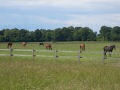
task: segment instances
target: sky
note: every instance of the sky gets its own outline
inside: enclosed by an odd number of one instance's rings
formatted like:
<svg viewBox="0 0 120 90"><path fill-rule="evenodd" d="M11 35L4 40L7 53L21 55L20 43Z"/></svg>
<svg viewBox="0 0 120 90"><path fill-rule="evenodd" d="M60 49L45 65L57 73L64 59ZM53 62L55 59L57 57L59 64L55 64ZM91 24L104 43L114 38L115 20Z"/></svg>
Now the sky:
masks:
<svg viewBox="0 0 120 90"><path fill-rule="evenodd" d="M79 27L89 27L94 31L98 32L100 29L100 27L104 25L112 27L115 26L120 26L120 0L0 0L0 29L9 28L30 29L28 30L42 29L40 28L47 29L52 29L66 27L70 26Z"/></svg>

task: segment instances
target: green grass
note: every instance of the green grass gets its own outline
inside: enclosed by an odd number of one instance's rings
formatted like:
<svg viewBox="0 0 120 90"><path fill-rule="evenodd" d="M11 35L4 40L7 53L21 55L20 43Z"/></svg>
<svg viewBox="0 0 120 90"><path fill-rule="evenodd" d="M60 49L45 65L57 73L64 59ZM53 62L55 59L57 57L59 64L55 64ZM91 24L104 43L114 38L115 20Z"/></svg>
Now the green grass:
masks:
<svg viewBox="0 0 120 90"><path fill-rule="evenodd" d="M54 58L50 58L44 57L46 58L40 57L35 57L34 61L31 57L13 57L7 56L9 57L0 56L0 90L120 90L120 68L119 53L120 47L119 49L120 43L118 42L85 42L86 44L86 51L81 54L84 58L81 58L81 63L78 63L77 57L75 58L58 58L56 61ZM79 44L82 42L67 42L65 43L61 43L53 44L53 49L61 50L74 51L79 50ZM101 54L103 46L107 45L111 45L109 44L113 44L117 45L117 50L113 52L112 58L108 57L108 60L107 58L104 65L102 62L102 54ZM45 48L36 44L30 43L32 44L28 44L28 46L24 48L19 43L15 43L13 48L26 49L30 49L45 50ZM63 53L57 52L60 54L58 55L67 56L75 56L79 53ZM39 55L54 55L54 53L49 54L48 52L40 52ZM6 48L6 43L1 43L0 45L0 49ZM31 54L33 53L23 52L15 52L13 53L22 54ZM6 54L9 52L5 51L0 51L0 54ZM95 52L99 52L100 53L95 53Z"/></svg>

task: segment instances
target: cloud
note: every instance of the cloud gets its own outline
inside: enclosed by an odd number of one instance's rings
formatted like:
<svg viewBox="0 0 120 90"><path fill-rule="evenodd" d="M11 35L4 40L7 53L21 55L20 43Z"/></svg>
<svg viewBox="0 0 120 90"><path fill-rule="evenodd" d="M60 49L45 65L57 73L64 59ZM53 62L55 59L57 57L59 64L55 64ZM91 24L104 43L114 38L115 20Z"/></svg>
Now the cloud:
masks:
<svg viewBox="0 0 120 90"><path fill-rule="evenodd" d="M98 31L100 27L101 26L103 25L116 26L116 25L120 26L120 14L109 14L93 15L86 15L76 14L72 14L64 16L65 17L67 17L67 19L63 19L63 20L59 18L51 18L46 16L32 15L12 14L7 15L8 18L4 17L4 15L0 15L1 23L1 24L13 26L21 26L19 25L26 27L24 26L38 28L39 25L39 28L48 28L50 27L55 28L65 26L79 26L86 27L86 26L91 28L95 31ZM9 18L10 17L12 18Z"/></svg>
<svg viewBox="0 0 120 90"><path fill-rule="evenodd" d="M67 8L75 8L88 9L92 9L90 8L95 9L96 7L101 8L103 8L100 6L108 6L109 4L109 7L113 7L114 5L116 8L116 4L118 7L120 4L119 5L120 1L118 0L1 0L0 2L0 6L5 7L9 7L20 6L20 8L31 8L46 7L52 7Z"/></svg>
<svg viewBox="0 0 120 90"><path fill-rule="evenodd" d="M113 26L120 25L119 23L120 21L120 0L0 0L0 23L1 24L9 26L13 26L13 29L17 24L17 26L21 26L25 27L25 26L37 28L37 26L41 25L41 27L46 28L50 27L54 28L64 26L69 26L73 25L74 26L87 26L93 29L94 29L94 27L96 32L100 26L105 25Z"/></svg>
<svg viewBox="0 0 120 90"><path fill-rule="evenodd" d="M100 28L100 27L104 25L113 27L114 26L120 26L120 22L119 24L120 20L120 14L103 14L99 15L69 15L70 19L68 19L70 20L63 22L69 26L72 26L70 25L75 26L89 27L95 31L97 31L98 32Z"/></svg>
<svg viewBox="0 0 120 90"><path fill-rule="evenodd" d="M72 23L74 24L83 24L81 23L88 24L86 23L91 24L95 24L93 23L98 24L96 23L101 24L112 24L110 23L115 24L120 24L119 22L120 20L120 13L118 14L105 14L91 15L78 15L80 14L76 15L69 15L70 18L71 16L71 21L76 21ZM75 22L76 22L77 23L75 23Z"/></svg>

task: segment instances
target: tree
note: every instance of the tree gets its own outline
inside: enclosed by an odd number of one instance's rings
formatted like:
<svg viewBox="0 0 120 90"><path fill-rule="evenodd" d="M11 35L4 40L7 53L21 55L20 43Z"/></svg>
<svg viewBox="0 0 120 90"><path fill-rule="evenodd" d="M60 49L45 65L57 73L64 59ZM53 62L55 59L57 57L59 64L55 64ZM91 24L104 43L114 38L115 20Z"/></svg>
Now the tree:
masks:
<svg viewBox="0 0 120 90"><path fill-rule="evenodd" d="M120 41L120 27L117 26L113 28L111 32L112 36L112 40L115 41Z"/></svg>
<svg viewBox="0 0 120 90"><path fill-rule="evenodd" d="M15 28L11 30L7 29L4 31L4 35L5 41L9 42L10 41L15 41L15 42L19 41L19 36L18 38L19 34L19 30L16 28Z"/></svg>
<svg viewBox="0 0 120 90"><path fill-rule="evenodd" d="M100 34L103 40L106 41L104 40L108 41L109 40L110 42L111 38L111 32L112 28L111 27L103 26L102 25L100 32Z"/></svg>
<svg viewBox="0 0 120 90"><path fill-rule="evenodd" d="M41 30L37 29L36 31L35 29L34 35L35 41L39 42L43 40L40 38L42 38L42 34Z"/></svg>
<svg viewBox="0 0 120 90"><path fill-rule="evenodd" d="M52 41L54 39L54 35L52 30L47 30L46 34L45 35L45 40L48 41Z"/></svg>
<svg viewBox="0 0 120 90"><path fill-rule="evenodd" d="M19 41L26 41L26 42L30 40L30 37L29 39L30 35L30 34L28 30L22 29L19 31Z"/></svg>

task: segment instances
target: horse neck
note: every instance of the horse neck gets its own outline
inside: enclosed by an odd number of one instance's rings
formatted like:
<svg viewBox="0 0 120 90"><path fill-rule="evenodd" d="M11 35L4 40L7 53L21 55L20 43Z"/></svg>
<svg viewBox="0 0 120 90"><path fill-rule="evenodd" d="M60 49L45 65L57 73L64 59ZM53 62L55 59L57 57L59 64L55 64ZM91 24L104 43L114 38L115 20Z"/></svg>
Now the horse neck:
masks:
<svg viewBox="0 0 120 90"><path fill-rule="evenodd" d="M112 46L111 49L112 52L115 47Z"/></svg>

